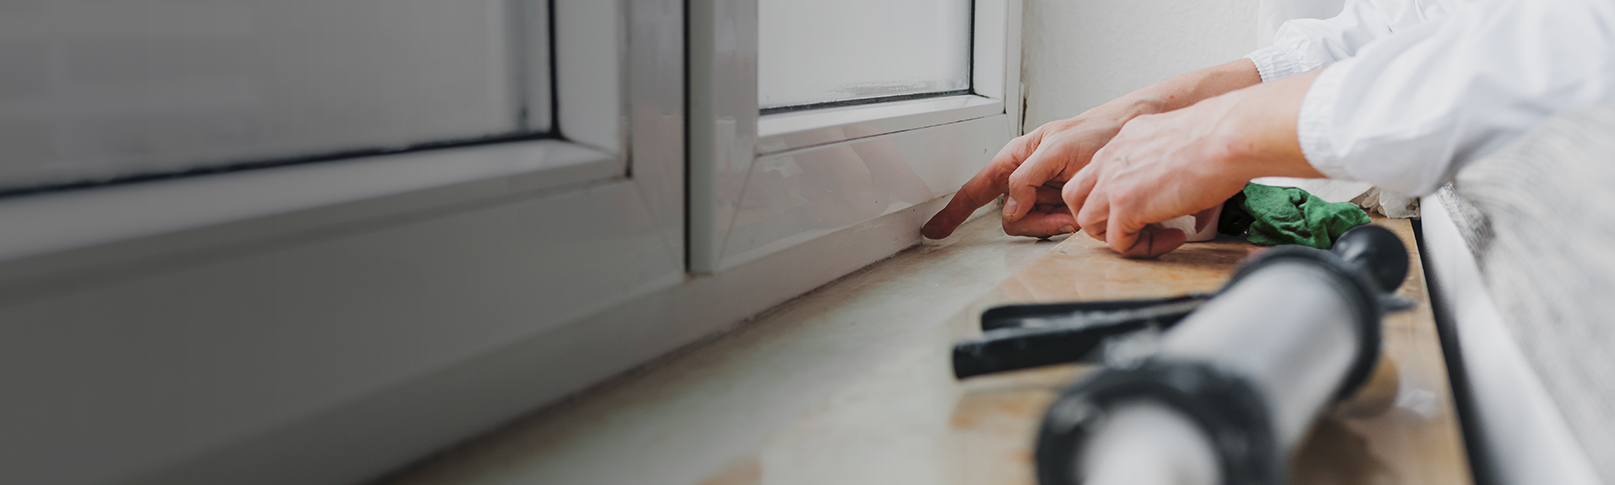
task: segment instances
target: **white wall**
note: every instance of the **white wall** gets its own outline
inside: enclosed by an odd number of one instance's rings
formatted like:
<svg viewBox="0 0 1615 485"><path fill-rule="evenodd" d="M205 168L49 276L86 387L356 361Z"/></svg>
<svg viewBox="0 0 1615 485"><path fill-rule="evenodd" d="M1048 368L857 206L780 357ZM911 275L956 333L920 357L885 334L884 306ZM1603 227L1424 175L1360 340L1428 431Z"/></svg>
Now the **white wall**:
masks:
<svg viewBox="0 0 1615 485"><path fill-rule="evenodd" d="M1244 56L1256 48L1258 0L1026 0L1023 21L1023 81L1026 85L1027 109L1025 129L1029 131L1046 122L1071 117L1122 94L1182 72L1223 63Z"/></svg>

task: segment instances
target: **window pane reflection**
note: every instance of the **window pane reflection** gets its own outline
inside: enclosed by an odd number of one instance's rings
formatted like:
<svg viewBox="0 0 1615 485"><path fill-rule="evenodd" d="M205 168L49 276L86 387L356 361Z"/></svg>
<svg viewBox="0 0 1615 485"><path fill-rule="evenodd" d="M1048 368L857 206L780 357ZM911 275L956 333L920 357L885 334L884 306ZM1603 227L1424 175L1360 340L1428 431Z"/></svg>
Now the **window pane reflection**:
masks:
<svg viewBox="0 0 1615 485"><path fill-rule="evenodd" d="M964 90L970 88L971 0L759 0L759 103L765 109L901 95Z"/></svg>
<svg viewBox="0 0 1615 485"><path fill-rule="evenodd" d="M523 0L8 0L0 6L0 156L0 189L99 179L354 151L398 148L425 143L548 130L548 99L537 109L527 109L528 85L540 83L547 92L547 45L526 53L524 34L542 38L546 23L523 22ZM530 0L528 8L542 21L543 0ZM520 72L527 63L538 66L539 72Z"/></svg>

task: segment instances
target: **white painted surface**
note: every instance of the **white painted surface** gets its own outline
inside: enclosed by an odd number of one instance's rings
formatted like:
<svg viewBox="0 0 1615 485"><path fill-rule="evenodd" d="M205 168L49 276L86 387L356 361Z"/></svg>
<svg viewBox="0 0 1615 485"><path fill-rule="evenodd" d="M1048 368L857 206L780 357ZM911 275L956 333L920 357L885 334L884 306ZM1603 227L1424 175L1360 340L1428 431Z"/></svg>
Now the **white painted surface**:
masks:
<svg viewBox="0 0 1615 485"><path fill-rule="evenodd" d="M1333 18L1344 10L1345 0L1260 0L1257 44L1264 47L1272 44L1274 34L1283 23L1289 20L1307 18Z"/></svg>
<svg viewBox="0 0 1615 485"><path fill-rule="evenodd" d="M1091 0L1027 0L1023 26L1024 35L1023 74L1028 102L1024 128L1029 131L1049 121L1068 118L1131 91L1184 72L1235 60L1255 50L1258 0L1159 0L1137 1Z"/></svg>
<svg viewBox="0 0 1615 485"><path fill-rule="evenodd" d="M514 86L517 71L507 1L368 0L333 2L318 0L238 0L221 2L36 0L7 3L0 13L0 127L0 188L64 182L365 149L394 148L428 142L459 140L549 128L548 102L532 107L527 128L517 125L525 87ZM526 77L548 78L547 62ZM543 33L544 24L525 26ZM547 55L526 58L546 62Z"/></svg>
<svg viewBox="0 0 1615 485"><path fill-rule="evenodd" d="M759 104L765 108L821 103L884 96L962 90L970 87L972 0L758 0L759 22Z"/></svg>
<svg viewBox="0 0 1615 485"><path fill-rule="evenodd" d="M1601 484L1589 459L1504 324L1501 315L1489 295L1478 267L1439 197L1429 196L1421 199L1425 259L1434 272L1437 294L1451 313L1462 358L1477 416L1467 417L1478 422L1482 437L1469 437L1469 443L1481 445L1489 462L1474 465L1488 470L1499 484Z"/></svg>

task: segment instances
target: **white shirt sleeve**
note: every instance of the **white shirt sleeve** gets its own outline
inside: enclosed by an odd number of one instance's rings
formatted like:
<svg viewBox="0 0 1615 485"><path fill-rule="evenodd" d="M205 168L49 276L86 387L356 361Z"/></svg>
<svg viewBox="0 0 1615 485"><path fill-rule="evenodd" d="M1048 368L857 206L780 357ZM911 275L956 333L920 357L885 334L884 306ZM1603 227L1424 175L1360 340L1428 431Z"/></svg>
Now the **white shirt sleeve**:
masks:
<svg viewBox="0 0 1615 485"><path fill-rule="evenodd" d="M1315 81L1302 102L1297 136L1306 157L1315 168L1332 178L1362 181L1393 191L1416 195L1432 193L1462 166L1501 147L1551 114L1606 99L1615 93L1615 3L1599 0L1495 0L1455 11L1447 19L1400 32L1363 47L1353 57L1330 65Z"/></svg>
<svg viewBox="0 0 1615 485"><path fill-rule="evenodd" d="M1365 45L1403 30L1440 19L1453 7L1454 0L1352 0L1347 2L1339 15L1326 19L1295 19L1283 23L1274 35L1272 45L1258 50L1245 57L1253 61L1264 82L1270 81L1310 71L1353 56Z"/></svg>

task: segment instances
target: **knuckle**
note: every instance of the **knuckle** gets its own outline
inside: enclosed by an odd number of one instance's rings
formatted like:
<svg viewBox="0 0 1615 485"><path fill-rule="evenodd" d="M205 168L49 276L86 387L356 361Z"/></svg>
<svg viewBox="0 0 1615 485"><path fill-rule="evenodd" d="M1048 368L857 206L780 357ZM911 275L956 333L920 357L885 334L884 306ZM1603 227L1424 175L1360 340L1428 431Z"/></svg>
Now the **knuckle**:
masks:
<svg viewBox="0 0 1615 485"><path fill-rule="evenodd" d="M1043 185L1049 179L1038 167L1027 164L1016 170L1008 179L1009 184L1013 187L1026 187L1030 188Z"/></svg>
<svg viewBox="0 0 1615 485"><path fill-rule="evenodd" d="M1062 194L1062 199L1067 205L1069 207L1081 208L1084 202L1078 195L1076 189L1065 189Z"/></svg>
<svg viewBox="0 0 1615 485"><path fill-rule="evenodd" d="M1006 148L1012 150L1020 150L1025 148L1026 146L1031 145L1034 139L1032 133L1021 135L1014 138L1006 145Z"/></svg>
<svg viewBox="0 0 1615 485"><path fill-rule="evenodd" d="M1104 221L1104 216L1099 215L1097 212L1086 208L1076 215L1076 219L1079 225L1083 227L1096 227Z"/></svg>

